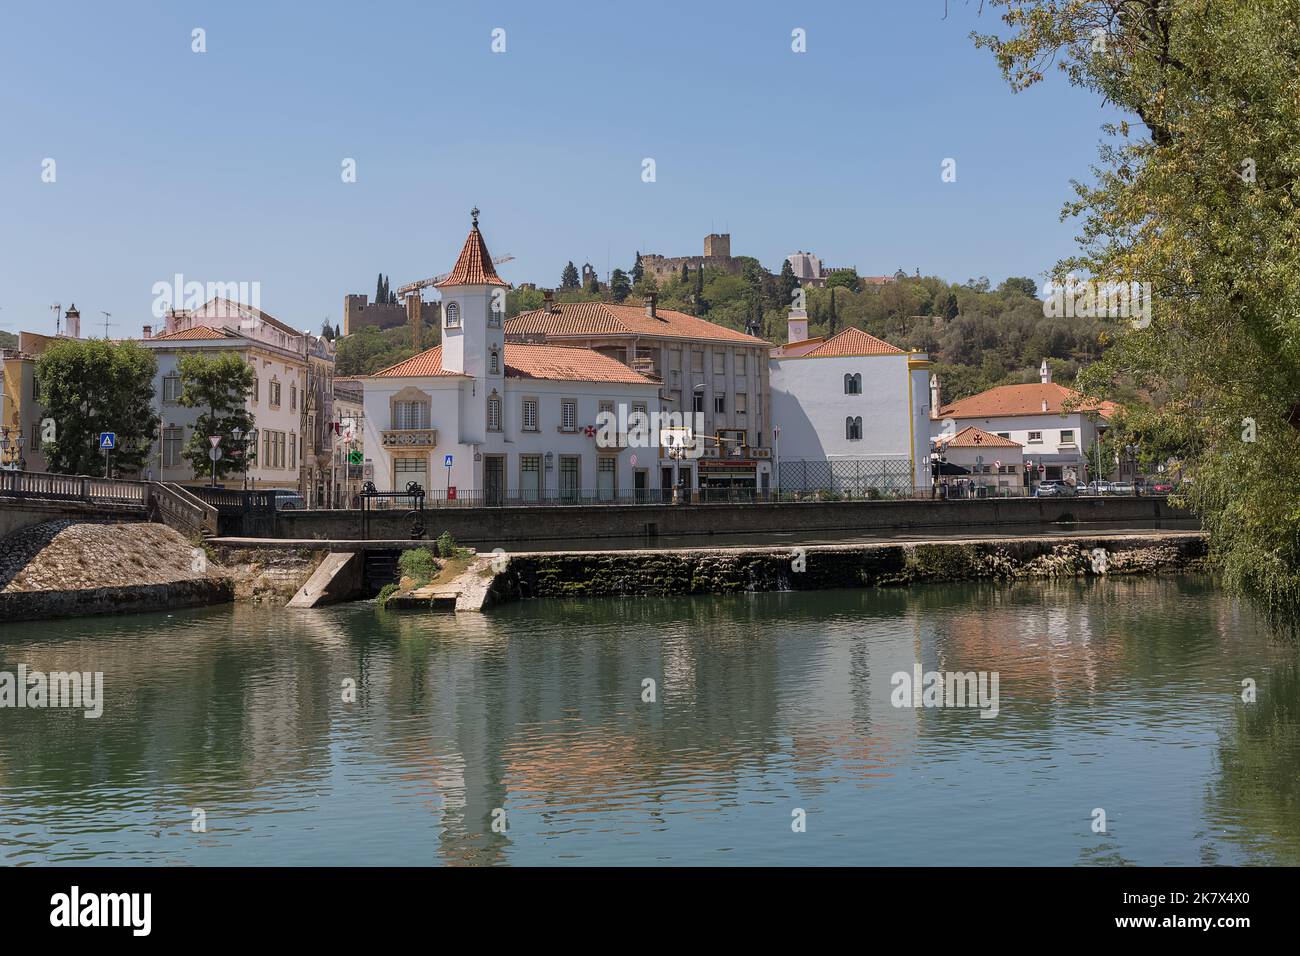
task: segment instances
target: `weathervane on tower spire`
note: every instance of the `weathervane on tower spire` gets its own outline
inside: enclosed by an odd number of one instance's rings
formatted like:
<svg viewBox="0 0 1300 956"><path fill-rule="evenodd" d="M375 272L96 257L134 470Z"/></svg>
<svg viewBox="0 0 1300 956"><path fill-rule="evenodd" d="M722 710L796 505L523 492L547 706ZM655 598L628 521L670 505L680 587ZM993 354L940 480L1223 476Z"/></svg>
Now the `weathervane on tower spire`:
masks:
<svg viewBox="0 0 1300 956"><path fill-rule="evenodd" d="M472 221L473 228L477 228L478 224L478 217L480 212L477 206L474 206L471 211Z"/></svg>

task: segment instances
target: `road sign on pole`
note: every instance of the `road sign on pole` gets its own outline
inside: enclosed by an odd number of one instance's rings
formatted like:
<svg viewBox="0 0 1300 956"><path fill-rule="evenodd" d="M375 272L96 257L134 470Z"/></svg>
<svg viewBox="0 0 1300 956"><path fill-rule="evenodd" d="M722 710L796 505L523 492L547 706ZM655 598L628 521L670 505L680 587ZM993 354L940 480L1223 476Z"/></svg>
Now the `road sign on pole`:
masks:
<svg viewBox="0 0 1300 956"><path fill-rule="evenodd" d="M215 449L220 445L222 438L220 435L209 435L208 439L212 448Z"/></svg>
<svg viewBox="0 0 1300 956"><path fill-rule="evenodd" d="M116 444L116 432L101 432L99 436L99 447L106 451L114 449Z"/></svg>

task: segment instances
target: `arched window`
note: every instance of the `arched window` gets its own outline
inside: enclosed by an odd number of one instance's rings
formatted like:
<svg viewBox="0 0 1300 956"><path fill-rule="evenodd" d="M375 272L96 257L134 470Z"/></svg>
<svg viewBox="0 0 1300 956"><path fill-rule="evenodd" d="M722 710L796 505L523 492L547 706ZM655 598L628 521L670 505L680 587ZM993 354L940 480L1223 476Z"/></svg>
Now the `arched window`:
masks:
<svg viewBox="0 0 1300 956"><path fill-rule="evenodd" d="M448 303L445 308L445 327L450 328L459 328L461 324L460 310L457 302L453 301Z"/></svg>
<svg viewBox="0 0 1300 956"><path fill-rule="evenodd" d="M862 377L860 373L847 374L847 372L844 377L844 394L857 395L862 393Z"/></svg>
<svg viewBox="0 0 1300 956"><path fill-rule="evenodd" d="M489 373L495 375L500 373L500 356L497 349L493 347L490 353Z"/></svg>
<svg viewBox="0 0 1300 956"><path fill-rule="evenodd" d="M499 431L502 429L501 406L501 400L494 389L488 399L488 414L487 429L490 431Z"/></svg>
<svg viewBox="0 0 1300 956"><path fill-rule="evenodd" d="M856 417L851 416L846 418L846 440L860 440L862 437L862 419L860 416Z"/></svg>

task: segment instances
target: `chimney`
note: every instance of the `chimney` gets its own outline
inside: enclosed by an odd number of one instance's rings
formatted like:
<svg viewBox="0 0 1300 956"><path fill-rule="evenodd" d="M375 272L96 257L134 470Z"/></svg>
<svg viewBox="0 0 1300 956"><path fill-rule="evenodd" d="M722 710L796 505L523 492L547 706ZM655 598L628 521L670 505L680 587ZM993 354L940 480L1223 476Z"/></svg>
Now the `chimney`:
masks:
<svg viewBox="0 0 1300 956"><path fill-rule="evenodd" d="M1040 367L1040 380L1042 384L1050 384L1052 380L1052 373L1046 358L1044 358Z"/></svg>
<svg viewBox="0 0 1300 956"><path fill-rule="evenodd" d="M74 304L65 312L65 336L72 338L79 338L79 324L80 314Z"/></svg>
<svg viewBox="0 0 1300 956"><path fill-rule="evenodd" d="M1041 411L1046 414L1048 411L1049 404L1047 400L1043 398L1041 405Z"/></svg>
<svg viewBox="0 0 1300 956"><path fill-rule="evenodd" d="M808 337L808 318L806 310L792 307L789 312L787 320L787 343L804 342Z"/></svg>
<svg viewBox="0 0 1300 956"><path fill-rule="evenodd" d="M553 291L548 289L543 291L543 311L548 314L554 313Z"/></svg>
<svg viewBox="0 0 1300 956"><path fill-rule="evenodd" d="M146 340L152 338L152 326L148 325L144 325L142 332L142 338Z"/></svg>
<svg viewBox="0 0 1300 956"><path fill-rule="evenodd" d="M645 303L645 313L647 317L653 318L657 318L657 311L656 307L657 299L657 293L653 292L648 294Z"/></svg>
<svg viewBox="0 0 1300 956"><path fill-rule="evenodd" d="M941 388L939 378L937 374L932 374L929 383L930 390L931 418L937 418L941 404Z"/></svg>

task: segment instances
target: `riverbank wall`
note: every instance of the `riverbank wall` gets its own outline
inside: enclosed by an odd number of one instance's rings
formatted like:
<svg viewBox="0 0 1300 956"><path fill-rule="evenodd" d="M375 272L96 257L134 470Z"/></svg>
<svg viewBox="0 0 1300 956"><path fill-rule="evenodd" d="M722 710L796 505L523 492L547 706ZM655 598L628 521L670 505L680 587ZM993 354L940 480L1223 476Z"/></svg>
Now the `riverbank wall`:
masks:
<svg viewBox="0 0 1300 956"><path fill-rule="evenodd" d="M487 550L509 542L638 537L794 533L815 536L858 531L866 533L922 529L941 530L1043 526L1065 522L1088 523L1127 523L1189 518L1188 511L1171 507L1165 497L1112 497L806 502L664 505L603 505L523 507L436 507L423 511L423 523L431 539L447 531L459 542ZM348 510L277 512L273 536L282 539L356 540L362 536L361 512ZM380 509L369 515L370 539L408 539L411 521L405 509Z"/></svg>
<svg viewBox="0 0 1300 956"><path fill-rule="evenodd" d="M536 598L656 595L722 594L743 592L903 586L919 583L1030 578L1063 578L1142 574L1202 569L1206 552L1206 538L1199 532L1160 532L1144 534L1057 536L986 541L965 539L899 544L836 545L806 547L634 551L538 552L499 556L485 605Z"/></svg>

